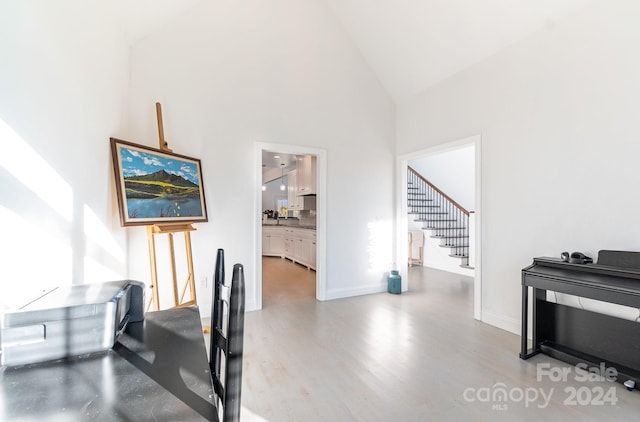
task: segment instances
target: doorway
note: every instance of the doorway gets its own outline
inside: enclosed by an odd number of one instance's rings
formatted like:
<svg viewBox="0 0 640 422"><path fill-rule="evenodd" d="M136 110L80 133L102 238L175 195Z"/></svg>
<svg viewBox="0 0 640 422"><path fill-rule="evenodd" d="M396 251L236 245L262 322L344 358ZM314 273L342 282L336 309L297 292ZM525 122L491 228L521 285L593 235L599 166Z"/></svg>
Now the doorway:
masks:
<svg viewBox="0 0 640 422"><path fill-rule="evenodd" d="M326 174L326 152L319 149L293 145L257 143L256 147L257 191L255 211L257 218L254 232L255 238L256 275L255 279L258 309L262 309L265 291L278 300L286 300L288 295L293 300L308 298L315 300L324 300L326 296L325 266ZM314 190L306 190L309 186L308 174L314 175ZM301 280L303 285L288 285L287 278ZM307 168L312 168L314 173L308 173ZM271 284L265 285L265 280Z"/></svg>
<svg viewBox="0 0 640 422"><path fill-rule="evenodd" d="M398 180L400 180L400 188L397 196L399 212L397 222L398 262L408 263L410 255L408 227L410 227L408 209L408 196L407 191L408 183L407 170L410 162L427 157L432 157L445 153L466 148L473 147L473 161L475 166L473 188L474 201L473 206L475 211L472 216L473 224L471 228L469 249L471 250L470 256L472 256L473 272L474 319L482 320L482 310L481 247L481 136L477 135L408 154L398 157ZM408 275L408 264L402 266L404 275Z"/></svg>

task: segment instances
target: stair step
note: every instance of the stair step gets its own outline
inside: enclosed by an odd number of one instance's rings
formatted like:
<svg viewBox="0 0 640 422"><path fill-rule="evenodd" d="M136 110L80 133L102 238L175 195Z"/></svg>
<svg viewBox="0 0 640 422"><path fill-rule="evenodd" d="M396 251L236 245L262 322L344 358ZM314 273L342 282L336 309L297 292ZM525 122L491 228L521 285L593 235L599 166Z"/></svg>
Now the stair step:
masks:
<svg viewBox="0 0 640 422"><path fill-rule="evenodd" d="M425 230L463 230L467 228L465 227L460 227L456 226L450 227L427 227L423 226L422 229Z"/></svg>
<svg viewBox="0 0 640 422"><path fill-rule="evenodd" d="M416 219L413 221L418 222L454 222L458 220L454 219Z"/></svg>
<svg viewBox="0 0 640 422"><path fill-rule="evenodd" d="M470 239L467 231L468 227L458 224L466 224L462 219L454 217L452 213L446 211L449 203L439 197L435 197L430 188L416 178L411 181L407 181L407 213L413 216L415 222L422 223L422 230L431 230L424 235L434 239L439 239L439 247L450 249L444 253L453 258L459 259L458 264L463 268L473 269L469 264Z"/></svg>

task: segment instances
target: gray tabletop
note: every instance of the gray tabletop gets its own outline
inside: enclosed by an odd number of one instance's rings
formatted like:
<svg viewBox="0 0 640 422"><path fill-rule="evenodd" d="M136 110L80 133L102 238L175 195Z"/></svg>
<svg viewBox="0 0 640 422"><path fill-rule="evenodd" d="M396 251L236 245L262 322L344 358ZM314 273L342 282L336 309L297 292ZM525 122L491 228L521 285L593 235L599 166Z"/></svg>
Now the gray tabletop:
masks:
<svg viewBox="0 0 640 422"><path fill-rule="evenodd" d="M73 358L17 367L0 367L0 421L189 421L218 420L213 400L213 392L199 313L196 307L146 313L144 322L131 323L112 350Z"/></svg>

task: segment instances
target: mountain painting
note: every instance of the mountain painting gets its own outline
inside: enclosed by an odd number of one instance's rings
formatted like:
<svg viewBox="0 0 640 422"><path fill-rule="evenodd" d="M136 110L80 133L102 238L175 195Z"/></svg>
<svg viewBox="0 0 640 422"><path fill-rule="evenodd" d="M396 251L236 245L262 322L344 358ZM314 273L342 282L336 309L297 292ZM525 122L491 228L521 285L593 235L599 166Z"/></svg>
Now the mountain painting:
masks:
<svg viewBox="0 0 640 422"><path fill-rule="evenodd" d="M172 222L184 222L207 221L200 165L200 160L145 147L112 138L112 147L116 169L122 225L153 224Z"/></svg>

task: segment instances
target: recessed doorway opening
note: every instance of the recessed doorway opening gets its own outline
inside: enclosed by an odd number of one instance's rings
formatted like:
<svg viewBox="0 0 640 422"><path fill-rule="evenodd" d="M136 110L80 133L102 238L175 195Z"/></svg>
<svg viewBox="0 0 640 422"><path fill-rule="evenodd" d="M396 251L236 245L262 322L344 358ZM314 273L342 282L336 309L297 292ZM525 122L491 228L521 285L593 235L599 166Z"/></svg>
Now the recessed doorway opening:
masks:
<svg viewBox="0 0 640 422"><path fill-rule="evenodd" d="M286 300L324 300L326 287L324 276L326 195L326 153L322 150L298 146L258 143L256 158L258 169L258 195L256 199L256 213L259 217L256 226L256 288L259 308Z"/></svg>
<svg viewBox="0 0 640 422"><path fill-rule="evenodd" d="M398 194L398 218L397 222L398 256L398 262L407 263L402 272L408 276L408 263L414 252L408 249L414 246L409 242L411 227L409 219L415 218L410 214L408 205L410 202L408 192L409 183L408 176L409 163L425 157L435 157L451 151L473 148L472 159L475 168L470 176L474 179L471 188L472 192L474 213L470 213L468 236L468 240L461 240L468 243L467 251L471 259L465 260L464 265L472 271L473 276L474 318L482 321L482 305L481 234L481 135L471 137L404 155L398 158L398 180L400 180L400 188ZM436 220L435 228L441 224L447 224L445 220L437 221L442 211L435 209L425 209L424 215L418 219L427 221ZM440 233L427 231L424 236L437 237ZM429 266L433 268L439 268L445 271L452 271L446 267L447 264L442 266ZM454 238L464 236L448 236ZM456 243L459 239L453 239Z"/></svg>

